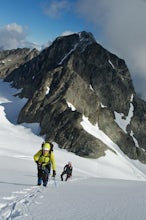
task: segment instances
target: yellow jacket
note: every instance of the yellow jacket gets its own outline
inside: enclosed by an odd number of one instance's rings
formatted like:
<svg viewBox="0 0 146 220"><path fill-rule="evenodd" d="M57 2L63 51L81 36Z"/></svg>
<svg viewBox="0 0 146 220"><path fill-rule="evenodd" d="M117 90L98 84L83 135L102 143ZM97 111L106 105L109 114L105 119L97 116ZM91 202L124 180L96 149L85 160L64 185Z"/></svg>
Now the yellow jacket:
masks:
<svg viewBox="0 0 146 220"><path fill-rule="evenodd" d="M42 164L43 168L44 167L48 164L51 163L52 165L52 170L55 170L56 172L56 163L53 151L46 153L48 154L43 155L43 154L42 150L39 150L34 156L34 161L39 163Z"/></svg>

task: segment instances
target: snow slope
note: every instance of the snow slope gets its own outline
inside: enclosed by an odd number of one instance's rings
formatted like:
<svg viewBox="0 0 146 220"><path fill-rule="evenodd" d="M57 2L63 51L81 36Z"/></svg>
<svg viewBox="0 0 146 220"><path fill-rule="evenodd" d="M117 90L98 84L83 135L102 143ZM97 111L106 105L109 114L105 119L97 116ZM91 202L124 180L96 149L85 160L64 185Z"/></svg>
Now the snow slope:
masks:
<svg viewBox="0 0 146 220"><path fill-rule="evenodd" d="M16 125L16 121L20 108L26 103L26 99L20 101L17 97L11 96L19 92L17 90L10 88L9 84L0 81L0 220L10 220L14 219L31 220L45 220L49 219L58 220L83 220L92 220L96 219L101 220L145 220L146 212L146 166L137 161L133 161L126 157L111 140L100 131L97 126L91 125L87 118L83 118L82 126L87 130L94 135L100 136L104 142L108 143L117 153L116 154L108 150L105 157L98 159L86 159L60 149L56 143L54 151L57 165L57 171L56 182L51 177L47 188L36 186L37 177L36 176L36 166L32 159L35 152L40 148L43 138L38 136L39 128L38 124L25 125ZM68 182L60 182L60 174L64 166L68 161L72 161L73 167L73 178Z"/></svg>

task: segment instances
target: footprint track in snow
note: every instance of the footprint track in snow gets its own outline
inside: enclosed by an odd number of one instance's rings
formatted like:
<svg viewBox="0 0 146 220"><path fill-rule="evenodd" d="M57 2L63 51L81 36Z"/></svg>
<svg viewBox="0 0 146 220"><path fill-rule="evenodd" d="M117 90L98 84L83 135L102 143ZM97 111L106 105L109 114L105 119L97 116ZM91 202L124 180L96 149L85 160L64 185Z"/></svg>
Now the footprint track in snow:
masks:
<svg viewBox="0 0 146 220"><path fill-rule="evenodd" d="M3 220L7 220L18 219L19 217L23 217L23 219L30 220L32 220L32 218L30 214L29 213L29 206L33 201L35 197L37 197L40 192L42 192L43 189L39 187L35 186L30 188L29 188L19 191L12 192L12 194L15 194L15 196L3 197L2 199L7 202L0 203L0 219Z"/></svg>

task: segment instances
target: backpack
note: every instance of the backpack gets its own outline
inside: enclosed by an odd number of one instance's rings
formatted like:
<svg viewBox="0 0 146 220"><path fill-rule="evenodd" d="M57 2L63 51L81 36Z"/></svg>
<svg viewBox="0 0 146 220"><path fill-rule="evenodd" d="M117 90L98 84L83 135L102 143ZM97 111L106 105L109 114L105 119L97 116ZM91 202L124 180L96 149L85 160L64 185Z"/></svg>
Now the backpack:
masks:
<svg viewBox="0 0 146 220"><path fill-rule="evenodd" d="M51 150L52 152L53 150L54 145L53 144L49 142L51 149L50 147L50 152L51 154Z"/></svg>

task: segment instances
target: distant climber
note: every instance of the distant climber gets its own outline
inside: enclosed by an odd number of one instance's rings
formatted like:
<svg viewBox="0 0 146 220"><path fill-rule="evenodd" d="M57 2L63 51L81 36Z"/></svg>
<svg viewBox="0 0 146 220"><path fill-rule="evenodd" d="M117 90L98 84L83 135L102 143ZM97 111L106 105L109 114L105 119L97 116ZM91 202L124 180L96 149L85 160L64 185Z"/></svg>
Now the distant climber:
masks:
<svg viewBox="0 0 146 220"><path fill-rule="evenodd" d="M66 181L70 178L72 177L72 173L73 169L72 164L69 160L68 164L65 165L63 169L63 171L60 176L61 177L61 181L65 180L63 178L64 175L66 175L65 181Z"/></svg>

